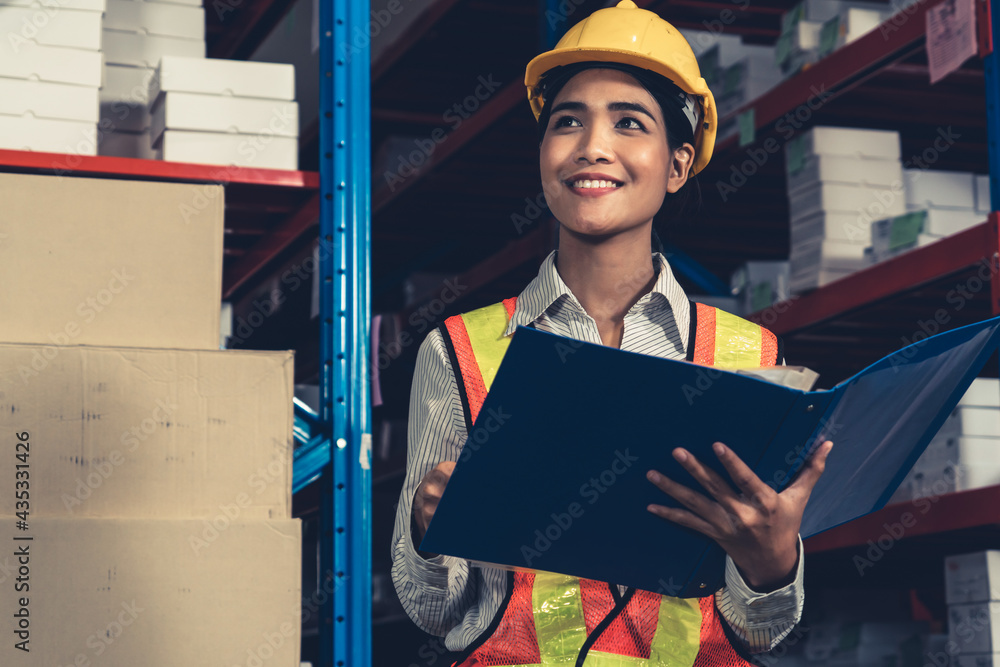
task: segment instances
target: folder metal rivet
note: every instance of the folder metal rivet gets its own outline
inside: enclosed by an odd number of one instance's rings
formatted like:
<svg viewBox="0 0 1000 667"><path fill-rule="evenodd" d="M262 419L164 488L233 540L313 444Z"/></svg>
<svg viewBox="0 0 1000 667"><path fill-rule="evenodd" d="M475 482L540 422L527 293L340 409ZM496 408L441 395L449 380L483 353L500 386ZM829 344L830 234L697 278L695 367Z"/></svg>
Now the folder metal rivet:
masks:
<svg viewBox="0 0 1000 667"><path fill-rule="evenodd" d="M701 583L699 587L701 588L705 588L706 586L706 584L705 583Z"/></svg>
<svg viewBox="0 0 1000 667"><path fill-rule="evenodd" d="M808 412L812 412L814 409L814 405L811 404L806 407L806 411Z"/></svg>

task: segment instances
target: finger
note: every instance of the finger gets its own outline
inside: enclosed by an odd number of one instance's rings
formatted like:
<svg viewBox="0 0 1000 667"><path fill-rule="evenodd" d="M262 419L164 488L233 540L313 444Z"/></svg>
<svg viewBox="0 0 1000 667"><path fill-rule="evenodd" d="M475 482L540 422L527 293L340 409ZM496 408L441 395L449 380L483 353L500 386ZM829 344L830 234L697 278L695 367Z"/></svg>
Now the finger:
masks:
<svg viewBox="0 0 1000 667"><path fill-rule="evenodd" d="M709 494L725 506L732 507L738 498L730 486L720 475L703 464L688 451L683 448L675 448L674 457Z"/></svg>
<svg viewBox="0 0 1000 667"><path fill-rule="evenodd" d="M720 505L711 501L702 494L666 477L657 471L652 470L647 473L647 478L662 491L699 516L706 520L719 520L726 512Z"/></svg>
<svg viewBox="0 0 1000 667"><path fill-rule="evenodd" d="M647 511L664 519L685 527L695 530L713 539L717 539L719 533L713 525L689 511L677 508L671 508L654 504L647 506Z"/></svg>
<svg viewBox="0 0 1000 667"><path fill-rule="evenodd" d="M721 442L716 442L713 446L714 451L736 485L746 497L754 499L763 499L774 493L773 489L761 481L757 475L741 460L737 454Z"/></svg>
<svg viewBox="0 0 1000 667"><path fill-rule="evenodd" d="M797 478L786 490L795 489L796 492L804 494L805 498L808 499L819 478L825 469L826 462L829 454L833 447L833 441L825 441L821 446L816 449L807 461L802 471Z"/></svg>
<svg viewBox="0 0 1000 667"><path fill-rule="evenodd" d="M450 479L450 475L436 468L427 474L424 480L424 492L425 496L439 498L441 497Z"/></svg>
<svg viewBox="0 0 1000 667"><path fill-rule="evenodd" d="M456 462L450 461L446 461L438 464L434 469L440 471L450 478L456 466Z"/></svg>

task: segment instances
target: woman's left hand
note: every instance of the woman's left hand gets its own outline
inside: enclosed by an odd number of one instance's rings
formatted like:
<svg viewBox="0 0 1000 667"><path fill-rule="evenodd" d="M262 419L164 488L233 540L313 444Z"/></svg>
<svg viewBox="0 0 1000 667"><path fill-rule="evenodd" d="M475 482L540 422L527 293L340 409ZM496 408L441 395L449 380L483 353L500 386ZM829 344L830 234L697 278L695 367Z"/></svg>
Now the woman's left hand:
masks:
<svg viewBox="0 0 1000 667"><path fill-rule="evenodd" d="M701 463L685 449L679 447L673 451L674 458L712 495L713 500L674 481L652 469L647 474L647 479L688 509L649 505L647 509L658 516L702 533L716 541L732 559L749 585L757 591L770 591L787 584L794 578L798 560L798 535L804 510L811 492L824 469L826 460L833 443L827 440L815 450L795 481L779 493L761 481L733 451L721 443L715 443L713 449L733 481L743 494L737 494L721 476Z"/></svg>

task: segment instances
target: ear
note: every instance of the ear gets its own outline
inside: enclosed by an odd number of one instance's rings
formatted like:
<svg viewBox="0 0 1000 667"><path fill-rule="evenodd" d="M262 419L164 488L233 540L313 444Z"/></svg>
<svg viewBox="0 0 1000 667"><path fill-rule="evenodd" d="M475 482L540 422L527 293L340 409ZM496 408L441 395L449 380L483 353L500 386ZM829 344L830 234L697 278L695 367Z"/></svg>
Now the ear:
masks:
<svg viewBox="0 0 1000 667"><path fill-rule="evenodd" d="M669 167L667 187L667 192L672 194L675 193L687 182L694 158L694 147L689 143L685 143L673 152Z"/></svg>

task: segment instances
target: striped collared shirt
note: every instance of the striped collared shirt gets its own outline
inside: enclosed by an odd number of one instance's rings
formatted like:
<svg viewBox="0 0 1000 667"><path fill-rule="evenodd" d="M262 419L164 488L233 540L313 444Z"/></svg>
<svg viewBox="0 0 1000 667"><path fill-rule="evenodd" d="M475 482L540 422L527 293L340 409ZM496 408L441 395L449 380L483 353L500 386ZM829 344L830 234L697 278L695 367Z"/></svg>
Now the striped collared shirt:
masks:
<svg viewBox="0 0 1000 667"><path fill-rule="evenodd" d="M488 628L507 593L507 573L500 569L471 567L467 560L441 555L426 559L415 551L411 529L411 509L415 492L425 474L442 461L457 461L468 434L455 374L441 333L436 329L429 333L418 352L409 408L407 471L396 515L392 546L394 584L405 611L423 631L444 637L447 649L461 652ZM785 637L800 619L804 600L802 544L800 539L798 571L794 583L766 595L752 590L744 581L730 558L726 559L726 585L715 594L718 610L752 652L768 651ZM654 253L651 258L658 273L654 288L638 300L625 315L621 349L670 359L684 359L689 342L690 302L661 253ZM595 320L589 316L557 272L554 251L544 261L536 278L520 294L505 334L511 335L518 325L534 324L536 329L596 344L603 344ZM622 291L633 291L646 281L638 270L632 283L628 275L622 281Z"/></svg>

